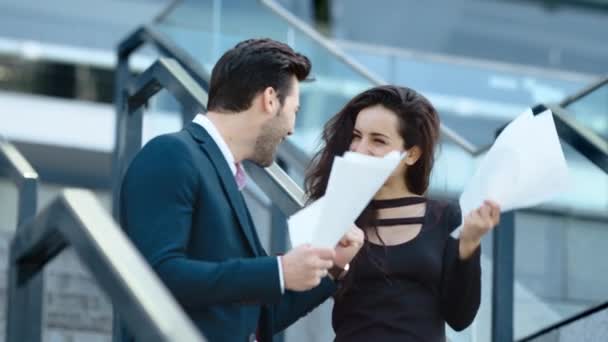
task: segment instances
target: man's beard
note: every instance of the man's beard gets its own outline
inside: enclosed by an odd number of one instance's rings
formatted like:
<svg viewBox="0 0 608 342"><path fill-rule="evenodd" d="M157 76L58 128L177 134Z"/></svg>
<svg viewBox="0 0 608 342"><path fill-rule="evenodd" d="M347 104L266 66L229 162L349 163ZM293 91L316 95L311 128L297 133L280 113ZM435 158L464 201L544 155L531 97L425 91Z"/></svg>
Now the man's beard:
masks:
<svg viewBox="0 0 608 342"><path fill-rule="evenodd" d="M277 148L282 141L285 135L281 127L281 120L280 113L277 113L274 118L265 123L262 127L254 146L254 154L251 160L258 165L264 167L270 166L274 161Z"/></svg>

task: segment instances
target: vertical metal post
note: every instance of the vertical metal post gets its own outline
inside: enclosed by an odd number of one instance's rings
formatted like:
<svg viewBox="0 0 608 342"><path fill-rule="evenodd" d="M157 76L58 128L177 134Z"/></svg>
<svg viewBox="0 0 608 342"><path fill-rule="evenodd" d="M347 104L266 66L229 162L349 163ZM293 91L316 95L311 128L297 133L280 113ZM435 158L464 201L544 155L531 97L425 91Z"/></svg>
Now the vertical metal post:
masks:
<svg viewBox="0 0 608 342"><path fill-rule="evenodd" d="M271 205L271 230L270 237L271 239L270 243L271 253L285 253L287 250L287 241L288 235L287 218L283 212L273 202ZM284 342L285 338L284 332L275 335L273 341L276 342ZM286 165L282 160L278 159L277 164L286 172L288 171Z"/></svg>
<svg viewBox="0 0 608 342"><path fill-rule="evenodd" d="M6 342L13 342L27 341L38 342L42 341L43 323L43 308L44 272L38 272L27 280L22 281L24 272L28 272L28 265L20 263L15 259L12 247L9 256L9 264L7 296L7 319ZM37 208L38 176L33 174L20 179L17 184L18 192L17 233L21 227L35 217Z"/></svg>
<svg viewBox="0 0 608 342"><path fill-rule="evenodd" d="M492 318L492 341L513 341L514 333L514 255L515 229L515 212L509 212L502 215L500 225L493 231L493 254Z"/></svg>
<svg viewBox="0 0 608 342"><path fill-rule="evenodd" d="M121 182L125 171L133 158L141 148L142 144L143 112L143 108L131 109L128 104L128 95L123 84L123 91L120 97L121 106L117 105L116 124L116 135L113 158L112 174L113 210L113 217L119 222L119 201Z"/></svg>
<svg viewBox="0 0 608 342"><path fill-rule="evenodd" d="M43 317L43 278L44 272L40 271L32 275L29 279L22 281L25 273L30 273L33 266L26 264L22 264L17 261L12 248L9 257L9 261L12 265L9 267L7 299L7 323L6 342L17 342L26 341L39 342L42 340L43 324L44 324Z"/></svg>
<svg viewBox="0 0 608 342"><path fill-rule="evenodd" d="M272 204L271 211L272 218L271 221L272 224L271 229L271 239L270 243L271 253L285 253L287 249L287 237L288 239L287 230L288 232L287 223L287 218L283 212L274 204ZM286 172L288 171L286 165L281 159L277 159L277 164Z"/></svg>
<svg viewBox="0 0 608 342"><path fill-rule="evenodd" d="M119 55L115 78L116 97L115 101L116 105L116 133L114 150L113 154L112 177L112 213L115 220L119 222L120 211L119 202L121 183L128 166L132 159L141 148L142 144L143 114L143 108L138 108L134 110L129 106L128 99L128 87L130 80L130 73L128 65L128 56L121 56ZM113 341L117 342L120 341L122 334L121 332L122 328L117 310L113 309Z"/></svg>
<svg viewBox="0 0 608 342"><path fill-rule="evenodd" d="M114 82L115 92L115 142L112 160L112 215L117 222L119 221L119 202L120 190L124 168L124 149L126 145L128 129L128 91L127 87L130 79L129 62L129 56L124 56L119 53L117 57L117 65L115 71L115 78ZM112 342L119 342L122 340L123 328L118 312L112 302L113 313Z"/></svg>
<svg viewBox="0 0 608 342"><path fill-rule="evenodd" d="M271 221L272 226L271 229L271 239L270 244L272 253L285 253L287 249L287 219L285 215L276 205L272 204L271 211L272 218Z"/></svg>
<svg viewBox="0 0 608 342"><path fill-rule="evenodd" d="M285 253L287 249L287 231L286 216L275 204L271 204L271 232L270 236L271 240L271 252L275 254L278 253ZM284 342L285 338L284 334L282 331L281 333L275 334L273 340L275 342Z"/></svg>
<svg viewBox="0 0 608 342"><path fill-rule="evenodd" d="M34 218L36 214L37 206L38 178L37 180L37 175L34 177L28 177L22 180L22 183L18 185L18 195L19 197L18 202L17 223L17 227L21 226L28 221Z"/></svg>
<svg viewBox="0 0 608 342"><path fill-rule="evenodd" d="M122 56L118 54L114 83L115 93L115 140L112 161L112 215L117 220L119 216L119 210L118 199L119 199L122 171L121 158L125 144L126 136L126 122L128 114L128 102L127 85L130 78L128 60L128 56Z"/></svg>

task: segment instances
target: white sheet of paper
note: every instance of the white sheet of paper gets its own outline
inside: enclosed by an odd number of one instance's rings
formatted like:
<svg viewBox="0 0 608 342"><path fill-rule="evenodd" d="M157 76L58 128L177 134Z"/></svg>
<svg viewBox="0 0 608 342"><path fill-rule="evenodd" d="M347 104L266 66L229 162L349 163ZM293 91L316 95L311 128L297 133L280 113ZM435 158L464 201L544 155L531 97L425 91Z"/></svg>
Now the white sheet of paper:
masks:
<svg viewBox="0 0 608 342"><path fill-rule="evenodd" d="M302 244L309 243L316 247L333 248L348 230L375 194L397 166L404 156L395 151L382 158L363 155L358 153L346 152L343 157L335 157L329 179L325 195L310 205L290 217L288 221L291 242L294 247Z"/></svg>
<svg viewBox="0 0 608 342"><path fill-rule="evenodd" d="M477 208L487 199L492 200L499 204L502 212L537 205L552 198L566 188L568 184L568 168L554 124L552 113L548 110L536 116L532 114L530 109L519 116L503 130L493 145L483 158L478 168L460 196L459 203L464 217L471 211ZM451 236L458 238L460 231L460 227Z"/></svg>
<svg viewBox="0 0 608 342"><path fill-rule="evenodd" d="M322 197L294 214L288 219L288 225L291 243L293 247L306 243L312 243L314 236L314 227L318 227L321 216L321 211L324 205L324 197Z"/></svg>

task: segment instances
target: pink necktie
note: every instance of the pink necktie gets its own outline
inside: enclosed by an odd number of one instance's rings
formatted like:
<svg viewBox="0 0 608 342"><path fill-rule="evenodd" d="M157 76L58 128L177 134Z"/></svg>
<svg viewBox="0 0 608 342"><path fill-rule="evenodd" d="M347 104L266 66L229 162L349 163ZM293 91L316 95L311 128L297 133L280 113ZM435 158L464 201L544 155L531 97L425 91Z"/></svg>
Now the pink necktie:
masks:
<svg viewBox="0 0 608 342"><path fill-rule="evenodd" d="M241 163L235 163L236 169L235 179L239 190L242 190L245 186L247 181L247 177Z"/></svg>

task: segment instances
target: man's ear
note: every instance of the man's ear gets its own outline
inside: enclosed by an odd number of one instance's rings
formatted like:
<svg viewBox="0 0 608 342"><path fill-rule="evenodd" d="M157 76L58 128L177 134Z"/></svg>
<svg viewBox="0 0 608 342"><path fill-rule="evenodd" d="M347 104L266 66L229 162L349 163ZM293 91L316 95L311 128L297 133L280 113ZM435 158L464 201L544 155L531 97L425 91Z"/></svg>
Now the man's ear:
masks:
<svg viewBox="0 0 608 342"><path fill-rule="evenodd" d="M413 146L407 151L408 153L405 159L406 165L410 166L414 165L419 159L420 158L422 153L421 149L417 146Z"/></svg>
<svg viewBox="0 0 608 342"><path fill-rule="evenodd" d="M272 87L266 87L262 93L261 99L262 111L269 114L273 114L277 112L277 108L280 106L277 91Z"/></svg>

